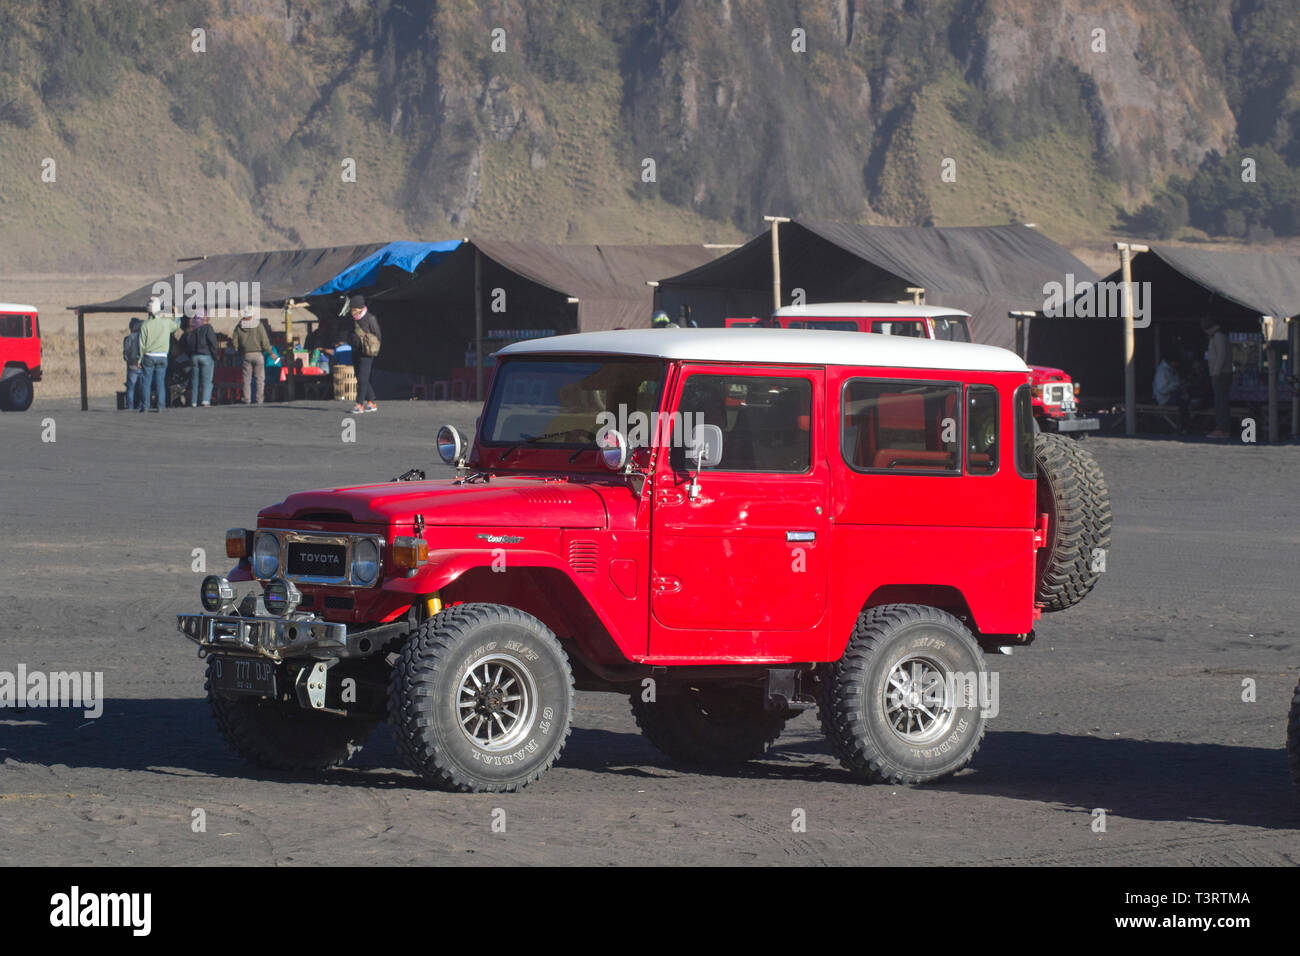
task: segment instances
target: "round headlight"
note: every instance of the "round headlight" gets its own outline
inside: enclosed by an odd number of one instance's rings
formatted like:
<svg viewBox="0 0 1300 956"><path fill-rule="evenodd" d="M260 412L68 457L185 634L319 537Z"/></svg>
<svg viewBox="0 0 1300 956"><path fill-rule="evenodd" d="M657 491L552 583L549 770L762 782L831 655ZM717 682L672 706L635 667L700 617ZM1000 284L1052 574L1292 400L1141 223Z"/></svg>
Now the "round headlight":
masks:
<svg viewBox="0 0 1300 956"><path fill-rule="evenodd" d="M234 590L226 579L217 575L207 575L201 583L201 603L205 610L211 612L215 612L234 599Z"/></svg>
<svg viewBox="0 0 1300 956"><path fill-rule="evenodd" d="M362 538L357 540L353 550L352 575L354 583L364 586L371 584L376 580L379 568L379 550L375 541L367 538Z"/></svg>
<svg viewBox="0 0 1300 956"><path fill-rule="evenodd" d="M266 585L263 596L266 607L269 612L277 616L283 616L292 612L301 601L301 594L292 583L283 578L276 578Z"/></svg>
<svg viewBox="0 0 1300 956"><path fill-rule="evenodd" d="M280 547L278 539L274 534L267 532L258 532L255 538L253 560L254 575L259 578L273 578L279 570L279 557Z"/></svg>
<svg viewBox="0 0 1300 956"><path fill-rule="evenodd" d="M437 431L436 443L439 456L444 463L451 464L462 456L464 449L464 440L455 427L450 425L444 425Z"/></svg>

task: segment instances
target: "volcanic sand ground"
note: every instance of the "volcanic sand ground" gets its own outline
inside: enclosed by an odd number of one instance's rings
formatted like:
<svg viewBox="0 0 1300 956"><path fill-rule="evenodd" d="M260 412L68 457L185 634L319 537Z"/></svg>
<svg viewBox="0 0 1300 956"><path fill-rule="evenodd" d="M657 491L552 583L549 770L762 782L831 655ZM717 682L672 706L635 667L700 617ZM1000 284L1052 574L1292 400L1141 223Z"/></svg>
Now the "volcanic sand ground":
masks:
<svg viewBox="0 0 1300 956"><path fill-rule="evenodd" d="M1110 438L1087 440L1106 471L1114 500L1115 532L1107 570L1093 594L1075 610L1043 616L1034 646L989 661L1000 675L1000 709L971 768L941 784L911 788L856 784L830 755L811 713L792 721L768 760L723 776L673 767L638 734L623 697L580 692L572 736L557 766L519 795L455 795L428 790L402 765L385 726L347 768L312 779L259 772L229 753L208 716L195 647L175 632L174 613L198 608L192 548L206 548L209 570L224 570L223 530L253 521L257 510L296 489L389 478L416 465L438 475L430 438L441 420L470 431L478 409L462 403L390 403L357 420L357 442L341 441L342 402L131 414L97 398L89 412L39 394L29 413L0 415L4 606L0 635L0 671L101 670L108 702L99 720L71 710L0 711L0 859L14 864L811 863L1284 864L1300 861L1300 804L1290 784L1283 747L1286 715L1297 676L1300 448ZM492 832L492 810L506 809L506 833ZM206 833L190 828L197 807L206 811ZM1107 810L1105 833L1091 829L1097 807ZM797 809L806 812L807 832L791 831ZM1254 681L1256 701L1243 701L1243 681Z"/></svg>

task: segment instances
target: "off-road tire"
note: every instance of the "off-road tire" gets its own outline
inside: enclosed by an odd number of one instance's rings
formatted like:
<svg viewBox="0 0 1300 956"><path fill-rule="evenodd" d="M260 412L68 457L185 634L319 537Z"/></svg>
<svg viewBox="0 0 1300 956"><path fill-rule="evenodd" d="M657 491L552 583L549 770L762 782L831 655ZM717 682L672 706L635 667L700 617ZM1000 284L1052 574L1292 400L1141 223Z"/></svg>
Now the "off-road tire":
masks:
<svg viewBox="0 0 1300 956"><path fill-rule="evenodd" d="M852 775L872 783L917 784L946 778L966 766L977 752L986 726L981 709L979 675L986 671L983 654L963 622L942 610L920 605L884 605L862 612L840 660L831 665L823 683L819 709L823 730L834 754ZM936 672L945 672L945 703L951 705L951 717L937 721L930 730L938 735L932 739L908 740L890 722L889 678L897 666L911 674L911 662L923 657ZM960 684L946 678L957 673L975 675L974 694L962 695Z"/></svg>
<svg viewBox="0 0 1300 956"><path fill-rule="evenodd" d="M389 718L400 753L408 767L429 783L443 789L465 792L514 792L539 778L558 758L570 732L575 697L573 679L567 655L553 633L539 620L517 609L501 605L475 603L451 606L424 622L404 639L389 681ZM510 731L494 745L482 739L488 732L481 722L462 725L458 714L490 712L492 706L506 706L518 704L517 717L498 710L502 731ZM504 667L506 676L497 678L504 685L512 676L525 695L520 701L499 702L515 692L509 687L492 698L491 667ZM459 705L472 699L476 683L485 688L484 710Z"/></svg>
<svg viewBox="0 0 1300 956"><path fill-rule="evenodd" d="M1077 442L1059 434L1041 433L1035 436L1035 459L1037 478L1036 514L1048 513L1047 543L1037 555L1035 600L1046 612L1064 610L1077 604L1092 590L1100 576L1109 547L1112 518L1108 491L1102 471L1089 451Z"/></svg>
<svg viewBox="0 0 1300 956"><path fill-rule="evenodd" d="M0 382L0 409L7 411L25 411L32 405L34 398L34 384L28 372L20 372Z"/></svg>
<svg viewBox="0 0 1300 956"><path fill-rule="evenodd" d="M359 751L377 722L309 711L295 705L243 695L224 695L213 691L210 664L205 684L211 713L221 734L233 750L250 764L267 769L296 772L325 770L341 765Z"/></svg>
<svg viewBox="0 0 1300 956"><path fill-rule="evenodd" d="M1287 724L1286 748L1291 779L1298 795L1300 795L1300 684L1294 691Z"/></svg>
<svg viewBox="0 0 1300 956"><path fill-rule="evenodd" d="M761 689L711 687L706 683L697 687L663 688L654 701L645 701L640 689L630 694L631 711L638 726L649 742L674 762L699 766L733 766L762 757L779 737L790 714L785 710L765 710Z"/></svg>

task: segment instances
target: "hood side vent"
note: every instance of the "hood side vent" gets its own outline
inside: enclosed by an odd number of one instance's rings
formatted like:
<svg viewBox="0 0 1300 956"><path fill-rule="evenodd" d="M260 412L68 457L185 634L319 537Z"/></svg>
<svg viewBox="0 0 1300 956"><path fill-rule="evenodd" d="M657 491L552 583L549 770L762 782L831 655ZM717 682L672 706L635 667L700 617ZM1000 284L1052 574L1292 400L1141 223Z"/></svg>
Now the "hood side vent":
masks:
<svg viewBox="0 0 1300 956"><path fill-rule="evenodd" d="M570 492L558 489L533 489L516 489L516 494L532 503L542 505L571 505L575 503L575 496Z"/></svg>
<svg viewBox="0 0 1300 956"><path fill-rule="evenodd" d="M570 543L569 552L569 560L570 566L575 573L594 574L597 569L599 548L597 542L589 540L575 540Z"/></svg>

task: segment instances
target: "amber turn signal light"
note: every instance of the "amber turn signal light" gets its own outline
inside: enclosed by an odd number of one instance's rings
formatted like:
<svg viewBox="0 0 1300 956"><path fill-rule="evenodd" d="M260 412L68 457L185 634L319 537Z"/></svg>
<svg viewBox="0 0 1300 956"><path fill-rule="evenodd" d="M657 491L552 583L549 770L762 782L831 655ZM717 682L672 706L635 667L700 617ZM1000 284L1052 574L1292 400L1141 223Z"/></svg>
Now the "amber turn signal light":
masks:
<svg viewBox="0 0 1300 956"><path fill-rule="evenodd" d="M392 559L396 567L403 569L414 569L428 562L428 542L421 537L394 537L392 545Z"/></svg>
<svg viewBox="0 0 1300 956"><path fill-rule="evenodd" d="M244 558L248 557L247 540L247 534L244 528L228 529L226 536L226 553L228 558Z"/></svg>

